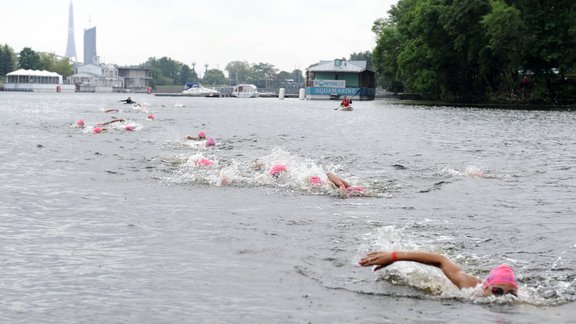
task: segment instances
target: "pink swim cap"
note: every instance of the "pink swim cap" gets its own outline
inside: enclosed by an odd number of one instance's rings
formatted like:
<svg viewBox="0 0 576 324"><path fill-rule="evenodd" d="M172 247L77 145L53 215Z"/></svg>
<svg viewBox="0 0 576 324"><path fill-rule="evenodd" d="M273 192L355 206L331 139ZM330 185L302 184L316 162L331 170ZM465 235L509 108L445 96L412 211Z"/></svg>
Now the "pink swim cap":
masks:
<svg viewBox="0 0 576 324"><path fill-rule="evenodd" d="M510 284L517 289L517 284L514 272L510 266L503 264L492 269L487 277L483 283L483 288L485 289L492 285L497 284Z"/></svg>
<svg viewBox="0 0 576 324"><path fill-rule="evenodd" d="M319 176L311 176L309 179L310 184L317 186L318 186L322 185L322 181Z"/></svg>
<svg viewBox="0 0 576 324"><path fill-rule="evenodd" d="M98 127L96 127L93 129L93 133L97 134L102 132L102 128Z"/></svg>
<svg viewBox="0 0 576 324"><path fill-rule="evenodd" d="M134 131L135 129L136 128L132 125L127 125L122 128L126 131Z"/></svg>
<svg viewBox="0 0 576 324"><path fill-rule="evenodd" d="M278 177L281 172L285 172L287 171L287 167L285 165L281 164L277 164L273 166L272 167L269 172L271 176Z"/></svg>
<svg viewBox="0 0 576 324"><path fill-rule="evenodd" d="M196 161L195 165L198 166L209 166L213 165L213 161L210 160L204 157L203 157Z"/></svg>
<svg viewBox="0 0 576 324"><path fill-rule="evenodd" d="M146 117L150 120L155 120L155 116L152 114L150 114Z"/></svg>
<svg viewBox="0 0 576 324"><path fill-rule="evenodd" d="M200 131L198 135L199 138L205 138L206 136L205 132L204 131Z"/></svg>
<svg viewBox="0 0 576 324"><path fill-rule="evenodd" d="M361 193L365 191L366 189L365 187L359 186L349 186L349 187L345 189L350 193Z"/></svg>
<svg viewBox="0 0 576 324"><path fill-rule="evenodd" d="M215 146L216 144L216 142L214 138L209 138L206 143L206 146Z"/></svg>
<svg viewBox="0 0 576 324"><path fill-rule="evenodd" d="M83 120L81 119L77 121L76 122L76 126L79 128L83 128L84 126L85 125Z"/></svg>

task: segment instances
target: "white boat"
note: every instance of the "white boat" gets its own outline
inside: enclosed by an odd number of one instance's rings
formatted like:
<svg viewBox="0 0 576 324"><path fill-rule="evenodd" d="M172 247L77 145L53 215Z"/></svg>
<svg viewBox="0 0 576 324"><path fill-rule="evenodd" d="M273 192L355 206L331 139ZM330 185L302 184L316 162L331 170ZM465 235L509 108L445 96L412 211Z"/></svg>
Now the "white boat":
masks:
<svg viewBox="0 0 576 324"><path fill-rule="evenodd" d="M210 97L219 96L220 92L216 90L211 88L207 88L196 82L192 82L194 83L187 83L186 85L186 89L181 93L184 95L191 96L195 96Z"/></svg>
<svg viewBox="0 0 576 324"><path fill-rule="evenodd" d="M259 94L255 85L251 84L240 84L236 86L235 86L231 94L232 97L245 98L255 98L259 96Z"/></svg>

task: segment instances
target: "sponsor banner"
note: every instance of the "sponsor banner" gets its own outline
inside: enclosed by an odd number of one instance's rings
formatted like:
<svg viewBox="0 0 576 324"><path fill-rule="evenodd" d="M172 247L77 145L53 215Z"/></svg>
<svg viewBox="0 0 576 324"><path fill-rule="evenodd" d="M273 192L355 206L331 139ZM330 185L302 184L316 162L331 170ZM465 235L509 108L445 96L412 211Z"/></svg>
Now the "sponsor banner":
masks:
<svg viewBox="0 0 576 324"><path fill-rule="evenodd" d="M341 88L345 88L346 86L346 81L344 80L314 80L314 84L313 82L314 87Z"/></svg>
<svg viewBox="0 0 576 324"><path fill-rule="evenodd" d="M307 94L314 95L331 95L333 94L349 96L359 95L361 90L361 88L334 88L314 87L311 87L307 88Z"/></svg>
<svg viewBox="0 0 576 324"><path fill-rule="evenodd" d="M310 87L306 87L306 95L317 96L327 96L334 95L343 96L347 96L350 98L354 97L359 98L357 97L362 97L375 98L375 89L371 88L326 88Z"/></svg>

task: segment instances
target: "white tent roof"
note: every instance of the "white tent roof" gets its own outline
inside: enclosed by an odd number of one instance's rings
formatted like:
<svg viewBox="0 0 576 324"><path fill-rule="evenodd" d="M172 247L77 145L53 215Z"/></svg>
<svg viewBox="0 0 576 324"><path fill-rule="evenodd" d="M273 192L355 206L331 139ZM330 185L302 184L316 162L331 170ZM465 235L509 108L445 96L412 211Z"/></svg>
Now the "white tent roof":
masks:
<svg viewBox="0 0 576 324"><path fill-rule="evenodd" d="M26 76L47 77L61 77L58 73L46 71L45 70L39 71L41 70L34 70L20 69L6 74L6 76Z"/></svg>

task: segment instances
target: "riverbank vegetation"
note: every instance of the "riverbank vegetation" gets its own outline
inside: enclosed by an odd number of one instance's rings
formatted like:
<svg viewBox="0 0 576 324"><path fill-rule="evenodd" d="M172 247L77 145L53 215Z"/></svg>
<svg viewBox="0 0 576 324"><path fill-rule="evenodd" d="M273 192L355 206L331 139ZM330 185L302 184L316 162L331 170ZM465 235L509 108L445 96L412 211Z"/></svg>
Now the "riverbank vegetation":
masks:
<svg viewBox="0 0 576 324"><path fill-rule="evenodd" d="M576 103L576 1L566 0L534 1L530 0L401 0L391 9L387 18L378 20L372 25L377 37L377 44L372 54L373 62L379 76L379 83L392 92L420 93L424 98L452 102L501 102L565 104Z"/></svg>
<svg viewBox="0 0 576 324"><path fill-rule="evenodd" d="M17 55L9 45L5 44L0 46L0 76L4 76L9 73L17 69L44 70L58 73L65 78L73 74L73 67L71 62L68 58L60 57L52 53L37 52L28 47L23 48Z"/></svg>

